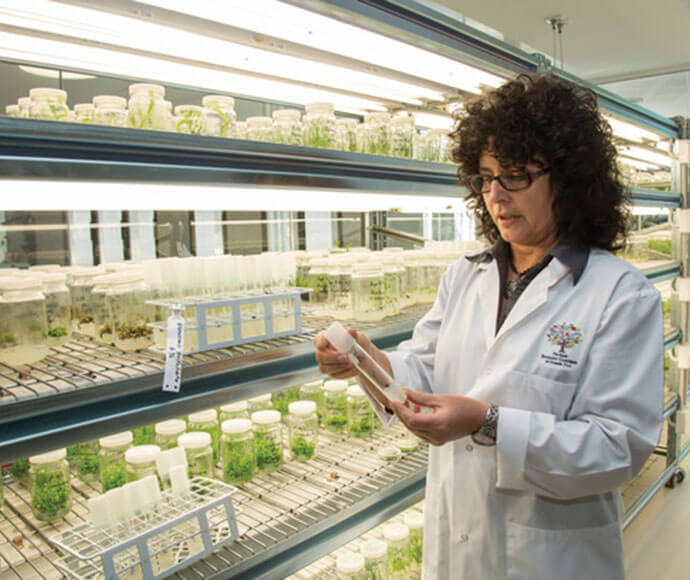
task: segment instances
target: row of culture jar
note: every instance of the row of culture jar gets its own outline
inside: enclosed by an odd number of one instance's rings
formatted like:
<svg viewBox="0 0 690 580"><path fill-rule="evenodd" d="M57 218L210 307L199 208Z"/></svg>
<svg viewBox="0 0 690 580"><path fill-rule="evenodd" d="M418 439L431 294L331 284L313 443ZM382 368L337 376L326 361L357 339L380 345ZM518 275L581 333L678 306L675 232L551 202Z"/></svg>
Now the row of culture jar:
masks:
<svg viewBox="0 0 690 580"><path fill-rule="evenodd" d="M423 132L416 131L414 115L406 113L373 112L365 114L362 124L353 118L336 118L333 104L324 102L306 104L304 116L298 109L282 109L274 111L271 116L250 116L243 122L237 121L233 98L225 95L207 95L202 98L202 105L184 104L174 107L165 97L165 87L155 84L137 83L129 86L129 101L117 95L99 95L94 97L91 103L78 103L71 111L67 104L67 94L64 90L51 88L35 88L30 90L30 96L19 99L17 104L6 106L6 115L17 117L76 122L167 131L315 147L440 162L450 160L448 130L430 129Z"/></svg>
<svg viewBox="0 0 690 580"><path fill-rule="evenodd" d="M387 248L379 252L370 252L363 249L343 254L330 254L326 251L320 252L311 252L298 256L297 273L298 284L314 289L307 297L309 305L321 312L337 319L368 321L377 321L397 313L402 309L415 304L433 302L442 275L448 265L464 253L464 249L449 249L442 251L425 249L404 251L400 248Z"/></svg>

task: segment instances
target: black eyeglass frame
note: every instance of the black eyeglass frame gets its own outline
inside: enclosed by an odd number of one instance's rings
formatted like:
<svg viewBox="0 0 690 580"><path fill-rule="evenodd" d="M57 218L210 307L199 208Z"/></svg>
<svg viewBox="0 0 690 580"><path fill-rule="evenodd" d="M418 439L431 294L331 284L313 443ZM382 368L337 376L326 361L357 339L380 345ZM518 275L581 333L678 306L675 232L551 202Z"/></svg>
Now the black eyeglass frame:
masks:
<svg viewBox="0 0 690 580"><path fill-rule="evenodd" d="M463 180L468 188L474 193L479 194L488 194L491 190L491 184L494 180L498 180L499 184L507 191L520 191L529 188L535 180L550 171L550 167L545 168L534 172L525 169L518 172L514 171L507 174L500 174L493 176L482 174L475 174L464 176ZM522 173L527 177L528 183L524 186L516 188L507 186L504 182L502 178L507 178L517 173ZM478 192L472 185L472 180L481 177L484 183L488 178L488 188L484 191L481 187Z"/></svg>

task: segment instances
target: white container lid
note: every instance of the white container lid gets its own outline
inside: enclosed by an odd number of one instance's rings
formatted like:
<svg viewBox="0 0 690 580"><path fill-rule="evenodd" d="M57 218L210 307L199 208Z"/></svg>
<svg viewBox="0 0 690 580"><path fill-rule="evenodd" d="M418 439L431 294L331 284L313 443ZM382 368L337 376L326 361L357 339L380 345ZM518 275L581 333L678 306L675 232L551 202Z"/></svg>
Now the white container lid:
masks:
<svg viewBox="0 0 690 580"><path fill-rule="evenodd" d="M339 393L346 393L348 386L348 382L345 380L329 380L324 382L323 389L328 392Z"/></svg>
<svg viewBox="0 0 690 580"><path fill-rule="evenodd" d="M424 519L423 514L416 512L410 512L404 515L404 519L405 525L407 525L409 529L413 530L420 529L424 527Z"/></svg>
<svg viewBox="0 0 690 580"><path fill-rule="evenodd" d="M373 122L380 123L386 123L390 122L391 118L390 114L386 112L371 112L364 115L365 123Z"/></svg>
<svg viewBox="0 0 690 580"><path fill-rule="evenodd" d="M347 388L347 395L354 398L362 398L366 397L366 395L362 388L358 385L352 385Z"/></svg>
<svg viewBox="0 0 690 580"><path fill-rule="evenodd" d="M180 435L186 431L186 425L185 421L178 419L174 419L170 420L164 421L155 424L155 434L163 436Z"/></svg>
<svg viewBox="0 0 690 580"><path fill-rule="evenodd" d="M202 103L204 107L209 107L215 104L222 106L220 107L234 108L235 101L233 97L222 95L207 95L202 98Z"/></svg>
<svg viewBox="0 0 690 580"><path fill-rule="evenodd" d="M343 325L336 321L334 321L323 333L326 338L338 351L346 353L350 352L354 347L355 341ZM324 389L330 383L335 381L326 381L324 384Z"/></svg>
<svg viewBox="0 0 690 580"><path fill-rule="evenodd" d="M93 97L92 102L94 107L99 108L103 108L105 107L110 108L121 109L125 109L127 105L127 102L125 98L115 95L98 95Z"/></svg>
<svg viewBox="0 0 690 580"><path fill-rule="evenodd" d="M67 97L66 91L60 89L52 88L32 88L29 92L29 96L31 100L34 100L42 98L57 98L61 100L66 101Z"/></svg>
<svg viewBox="0 0 690 580"><path fill-rule="evenodd" d="M184 433L178 437L178 445L186 449L199 449L207 447L211 445L211 436L208 432L196 431L194 432Z"/></svg>
<svg viewBox="0 0 690 580"><path fill-rule="evenodd" d="M217 422L217 410L213 408L209 409L188 415L188 419L190 423L202 423Z"/></svg>
<svg viewBox="0 0 690 580"><path fill-rule="evenodd" d="M273 111L272 116L274 120L285 120L296 121L300 120L301 114L300 110L294 109L281 109Z"/></svg>
<svg viewBox="0 0 690 580"><path fill-rule="evenodd" d="M315 413L317 407L315 401L296 401L288 404L288 410L290 415L300 416L301 417L310 415Z"/></svg>
<svg viewBox="0 0 690 580"><path fill-rule="evenodd" d="M13 291L35 289L41 290L42 286L42 277L37 274L35 275L22 275L21 277L5 278L0 278L0 288L4 291Z"/></svg>
<svg viewBox="0 0 690 580"><path fill-rule="evenodd" d="M394 460L399 458L402 454L401 450L397 447L392 445L387 445L379 449L377 453L381 459L390 460Z"/></svg>
<svg viewBox="0 0 690 580"><path fill-rule="evenodd" d="M381 558L385 556L387 552L387 545L384 541L375 539L371 539L361 546L360 550L364 558Z"/></svg>
<svg viewBox="0 0 690 580"><path fill-rule="evenodd" d="M238 434L245 433L250 431L252 427L252 422L248 419L239 418L237 419L231 419L224 421L221 425L221 429L223 433L228 434Z"/></svg>
<svg viewBox="0 0 690 580"><path fill-rule="evenodd" d="M184 105L179 105L174 108L175 115L179 115L184 112L191 112L196 114L201 115L203 110L202 107L196 105L192 105L182 104Z"/></svg>
<svg viewBox="0 0 690 580"><path fill-rule="evenodd" d="M140 445L132 447L125 452L125 459L127 463L136 464L142 464L155 462L158 456L161 452L160 447L156 445Z"/></svg>
<svg viewBox="0 0 690 580"><path fill-rule="evenodd" d="M29 462L34 465L39 465L53 463L63 460L66 456L66 448L61 448L49 452L33 456L29 458Z"/></svg>
<svg viewBox="0 0 690 580"><path fill-rule="evenodd" d="M346 574L352 574L364 570L364 557L360 554L351 552L347 552L340 555L337 560L336 567L339 572Z"/></svg>
<svg viewBox="0 0 690 580"><path fill-rule="evenodd" d="M251 418L252 423L264 425L280 423L281 419L281 413L276 410L263 410L252 413Z"/></svg>
<svg viewBox="0 0 690 580"><path fill-rule="evenodd" d="M417 440L411 437L407 438L401 439L396 442L396 446L402 451L407 452L413 451L417 449L419 444Z"/></svg>
<svg viewBox="0 0 690 580"><path fill-rule="evenodd" d="M129 92L130 96L133 96L141 94L147 95L152 94L154 97L162 99L165 93L165 89L162 85L146 83L137 83L129 85Z"/></svg>
<svg viewBox="0 0 690 580"><path fill-rule="evenodd" d="M30 106L31 98L29 97L22 97L18 99L17 104L18 106L22 107L26 107Z"/></svg>
<svg viewBox="0 0 690 580"><path fill-rule="evenodd" d="M391 125L408 125L414 127L415 121L414 116L405 114L399 115L394 116L391 120ZM450 116L449 119L450 122Z"/></svg>
<svg viewBox="0 0 690 580"><path fill-rule="evenodd" d="M104 437L99 440L99 446L105 448L115 448L120 447L131 444L133 440L133 433L130 431L123 432Z"/></svg>
<svg viewBox="0 0 690 580"><path fill-rule="evenodd" d="M385 525L383 532L384 532L384 538L388 541L394 542L403 540L409 537L409 528L404 524L396 523Z"/></svg>
<svg viewBox="0 0 690 580"><path fill-rule="evenodd" d="M93 112L94 108L94 105L90 103L80 103L74 105L73 109L75 113L88 112Z"/></svg>
<svg viewBox="0 0 690 580"><path fill-rule="evenodd" d="M307 113L324 114L322 113L331 114L334 112L334 104L327 102L314 102L305 105L305 110Z"/></svg>
<svg viewBox="0 0 690 580"><path fill-rule="evenodd" d="M259 403L263 403L267 402L271 400L271 395L272 394L269 393L265 394L254 397L248 399L248 403L251 405Z"/></svg>
<svg viewBox="0 0 690 580"><path fill-rule="evenodd" d="M304 384L301 386L310 389L314 389L319 388L319 389L323 386L323 382L322 378L317 380L311 381Z"/></svg>
<svg viewBox="0 0 690 580"><path fill-rule="evenodd" d="M353 264L353 274L382 275L381 266L376 262L360 262Z"/></svg>
<svg viewBox="0 0 690 580"><path fill-rule="evenodd" d="M245 399L241 401L234 402L232 403L228 403L220 407L221 412L229 413L233 413L245 411L248 409L248 403Z"/></svg>
<svg viewBox="0 0 690 580"><path fill-rule="evenodd" d="M5 109L6 114L17 113L21 110L18 104L12 104L6 106Z"/></svg>

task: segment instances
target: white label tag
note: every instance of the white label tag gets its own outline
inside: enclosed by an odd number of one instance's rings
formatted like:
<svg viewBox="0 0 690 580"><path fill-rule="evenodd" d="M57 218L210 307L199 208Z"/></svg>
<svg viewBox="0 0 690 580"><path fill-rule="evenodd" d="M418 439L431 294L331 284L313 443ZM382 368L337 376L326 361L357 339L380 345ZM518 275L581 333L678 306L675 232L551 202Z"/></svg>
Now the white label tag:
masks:
<svg viewBox="0 0 690 580"><path fill-rule="evenodd" d="M165 367L163 385L163 391L172 392L180 392L183 350L184 328L184 321L181 308L174 308L172 313L169 317L167 323L167 334L165 360Z"/></svg>

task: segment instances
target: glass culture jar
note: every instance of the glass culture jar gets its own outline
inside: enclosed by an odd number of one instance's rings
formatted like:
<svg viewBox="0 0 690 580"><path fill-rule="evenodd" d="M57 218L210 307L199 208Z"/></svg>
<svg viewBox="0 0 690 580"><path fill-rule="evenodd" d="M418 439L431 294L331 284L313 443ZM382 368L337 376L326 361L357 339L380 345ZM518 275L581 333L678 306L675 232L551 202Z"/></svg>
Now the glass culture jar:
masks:
<svg viewBox="0 0 690 580"><path fill-rule="evenodd" d="M444 129L429 129L420 140L420 157L422 160L436 162L443 162L447 161L448 149L449 145L448 140L448 130Z"/></svg>
<svg viewBox="0 0 690 580"><path fill-rule="evenodd" d="M405 514L404 521L409 530L409 539L410 563L411 571L420 571L421 567L423 552L423 537L424 519L422 514L417 512L410 512Z"/></svg>
<svg viewBox="0 0 690 580"><path fill-rule="evenodd" d="M365 114L364 127L365 133L365 152L370 154L385 155L390 155L391 149L391 121L390 114L385 112L373 112Z"/></svg>
<svg viewBox="0 0 690 580"><path fill-rule="evenodd" d="M306 113L303 118L303 144L307 146L323 148L334 148L336 141L336 118L334 114L334 107L332 103L322 102L314 102L306 105L305 109Z"/></svg>
<svg viewBox="0 0 690 580"><path fill-rule="evenodd" d="M262 116L253 116L246 119L247 129L247 139L257 141L272 142L273 138L273 122L270 117Z"/></svg>
<svg viewBox="0 0 690 580"><path fill-rule="evenodd" d="M339 432L344 431L347 427L348 422L347 417L347 391L348 383L344 380L326 380L323 385L324 395L324 424L327 429L334 432Z"/></svg>
<svg viewBox="0 0 690 580"><path fill-rule="evenodd" d="M94 113L94 123L101 125L121 127L125 127L129 126L128 112L126 108L127 102L124 98L116 95L96 95L92 100L95 108Z"/></svg>
<svg viewBox="0 0 690 580"><path fill-rule="evenodd" d="M420 274L419 279L421 286L418 295L418 302L427 303L434 302L439 283L437 263L433 252L426 250L422 250L419 255L419 264Z"/></svg>
<svg viewBox="0 0 690 580"><path fill-rule="evenodd" d="M292 145L302 145L302 132L301 111L294 109L280 109L272 112L273 124L273 142Z"/></svg>
<svg viewBox="0 0 690 580"><path fill-rule="evenodd" d="M19 118L21 117L21 111L19 105L13 104L5 106L5 115L10 117Z"/></svg>
<svg viewBox="0 0 690 580"><path fill-rule="evenodd" d="M347 388L347 409L348 431L350 437L359 438L365 438L369 437L373 434L374 424L373 410L363 390L357 385L352 385Z"/></svg>
<svg viewBox="0 0 690 580"><path fill-rule="evenodd" d="M328 298L328 276L329 258L315 258L310 261L309 269L306 277L307 287L312 288L312 292L307 295L309 304L317 306L325 309Z"/></svg>
<svg viewBox="0 0 690 580"><path fill-rule="evenodd" d="M407 580L410 562L409 539L409 530L406 525L397 523L389 524L384 527L384 538L387 543L388 571L390 580Z"/></svg>
<svg viewBox="0 0 690 580"><path fill-rule="evenodd" d="M124 485L126 481L125 453L131 446L133 439L133 435L131 431L126 431L99 439L99 449L100 479L103 492Z"/></svg>
<svg viewBox="0 0 690 580"><path fill-rule="evenodd" d="M28 487L29 466L29 462L28 458L16 459L18 460L13 461L10 467L10 472L14 480L23 486Z"/></svg>
<svg viewBox="0 0 690 580"><path fill-rule="evenodd" d="M214 478L214 460L211 435L207 432L203 431L192 431L179 436L178 441L178 445L184 449L186 454L188 467L188 475L190 478L197 477Z"/></svg>
<svg viewBox="0 0 690 580"><path fill-rule="evenodd" d="M221 425L221 462L224 481L234 484L239 484L248 482L253 478L256 467L254 440L251 420L241 418L223 421Z"/></svg>
<svg viewBox="0 0 690 580"><path fill-rule="evenodd" d="M391 148L390 153L392 156L404 158L412 158L414 155L415 121L412 115L403 114L394 116L391 121Z"/></svg>
<svg viewBox="0 0 690 580"><path fill-rule="evenodd" d="M280 411L270 410L252 412L251 419L253 427L257 469L268 472L278 469L283 464L283 447L281 417Z"/></svg>
<svg viewBox="0 0 690 580"><path fill-rule="evenodd" d="M129 86L129 92L130 98L128 104L128 110L129 126L135 128L159 130L167 130L169 125L169 111L164 101L165 89L162 85L143 83L136 83Z"/></svg>
<svg viewBox="0 0 690 580"><path fill-rule="evenodd" d="M174 110L175 114L174 119L176 132L179 133L199 135L202 134L204 123L203 111L202 107L193 105L177 105Z"/></svg>
<svg viewBox="0 0 690 580"><path fill-rule="evenodd" d="M94 108L93 104L89 103L80 103L74 105L75 122L87 124L92 124L94 121Z"/></svg>
<svg viewBox="0 0 690 580"><path fill-rule="evenodd" d="M233 97L222 95L207 95L202 98L202 105L207 109L216 113L220 118L220 123L218 127L218 136L223 137L231 137L237 118L236 113L234 109L235 101ZM210 134L207 129L206 134Z"/></svg>
<svg viewBox="0 0 690 580"><path fill-rule="evenodd" d="M321 424L323 420L324 407L323 390L323 379L316 380L306 383L300 386L299 393L300 400L306 400L313 401L316 405L316 413L319 424Z"/></svg>
<svg viewBox="0 0 690 580"><path fill-rule="evenodd" d="M384 541L376 539L371 539L361 546L360 552L364 558L364 562L365 576L366 580L387 580L388 575L387 564L387 545Z"/></svg>
<svg viewBox="0 0 690 580"><path fill-rule="evenodd" d="M337 319L352 319L352 270L353 266L357 261L357 256L347 254L334 256L330 259L330 267L328 273L328 299L327 310L330 315Z"/></svg>
<svg viewBox="0 0 690 580"><path fill-rule="evenodd" d="M61 272L46 272L41 274L41 279L43 287L43 291L46 301L46 313L48 344L52 346L62 344L70 338L72 332L71 315L71 299L70 292L66 284L66 274Z"/></svg>
<svg viewBox="0 0 690 580"><path fill-rule="evenodd" d="M208 433L211 438L211 442L214 462L217 462L218 458L219 432L218 417L217 410L213 408L188 415L188 429L190 432L195 431L200 431Z"/></svg>
<svg viewBox="0 0 690 580"><path fill-rule="evenodd" d="M34 88L29 91L31 101L30 108L30 117L36 119L62 121L68 121L69 113L69 109L67 105L67 94L64 90L51 88Z"/></svg>
<svg viewBox="0 0 690 580"><path fill-rule="evenodd" d="M149 347L153 342L152 338L153 330L146 324L152 319L152 308L145 303L149 296L149 289L144 281L143 274L135 272L120 272L116 281L108 289L106 293L106 302L111 314L114 332L113 337L114 346L128 353Z"/></svg>
<svg viewBox="0 0 690 580"><path fill-rule="evenodd" d="M234 125L231 130L230 137L237 139L248 139L248 134L247 123L242 121L237 121Z"/></svg>
<svg viewBox="0 0 690 580"><path fill-rule="evenodd" d="M62 448L46 453L34 456L29 459L30 466L29 475L31 495L31 506L34 517L39 520L51 522L63 517L71 510L72 503L69 468L66 458L66 450Z"/></svg>
<svg viewBox="0 0 690 580"><path fill-rule="evenodd" d="M379 321L385 316L384 309L385 300L384 289L384 277L378 265L371 262L353 264L352 286L353 318L358 321Z"/></svg>
<svg viewBox="0 0 690 580"><path fill-rule="evenodd" d="M180 419L172 419L162 422L156 423L154 428L155 434L155 444L159 446L162 452L164 451L178 446L178 437L184 433L185 433L187 427L185 421Z"/></svg>
<svg viewBox="0 0 690 580"><path fill-rule="evenodd" d="M383 271L384 281L384 312L386 316L392 316L398 312L400 300L403 269L398 266L396 257L382 253L377 258L378 266Z"/></svg>
<svg viewBox="0 0 690 580"><path fill-rule="evenodd" d="M145 425L133 429L134 442L132 443L136 446L144 445L155 444L155 425Z"/></svg>
<svg viewBox="0 0 690 580"><path fill-rule="evenodd" d="M99 480L100 469L99 466L99 445L97 440L79 443L71 447L71 462L74 466L78 477L81 481L88 482L94 482Z"/></svg>
<svg viewBox="0 0 690 580"><path fill-rule="evenodd" d="M317 406L315 402L311 401L295 401L288 405L289 412L287 420L288 426L288 436L290 449L291 459L298 461L307 461L313 457L316 449L318 433L318 419L316 413Z"/></svg>
<svg viewBox="0 0 690 580"><path fill-rule="evenodd" d="M245 419L249 419L249 406L248 401L244 400L225 404L220 407L220 416L219 420L221 423L227 420L244 418Z"/></svg>
<svg viewBox="0 0 690 580"><path fill-rule="evenodd" d="M365 563L364 558L361 554L350 552L346 552L338 556L336 563L336 571L338 580L366 580L365 571Z"/></svg>
<svg viewBox="0 0 690 580"><path fill-rule="evenodd" d="M38 276L25 276L0 279L0 290L2 294L0 298L0 361L11 366L30 364L40 360L49 354L50 350L48 344L46 310L46 300L42 290L42 282Z"/></svg>
<svg viewBox="0 0 690 580"><path fill-rule="evenodd" d="M106 298L110 287L119 280L119 274L114 273L94 277L91 293L91 309L95 336L95 340L104 344L113 344L114 339L113 334L113 322L108 302Z"/></svg>
<svg viewBox="0 0 690 580"><path fill-rule="evenodd" d="M18 99L17 104L20 109L20 118L30 118L31 97L23 97Z"/></svg>
<svg viewBox="0 0 690 580"><path fill-rule="evenodd" d="M70 283L72 327L74 332L78 332L87 336L95 337L95 329L92 308L92 292L95 277L106 273L105 269L101 267L74 267L70 269L71 285Z"/></svg>
<svg viewBox="0 0 690 580"><path fill-rule="evenodd" d="M250 415L256 411L265 410L273 410L272 396L269 392L265 394L250 398L247 400L249 408Z"/></svg>
<svg viewBox="0 0 690 580"><path fill-rule="evenodd" d="M357 138L357 122L355 119L347 118L341 118L336 120L336 144L335 148L340 150L352 152L358 152L359 148Z"/></svg>
<svg viewBox="0 0 690 580"><path fill-rule="evenodd" d="M126 466L125 473L127 482L136 481L150 475L157 475L157 465L156 461L161 451L157 445L139 445L131 447L125 451L125 458Z"/></svg>

